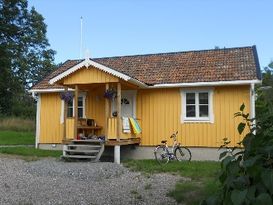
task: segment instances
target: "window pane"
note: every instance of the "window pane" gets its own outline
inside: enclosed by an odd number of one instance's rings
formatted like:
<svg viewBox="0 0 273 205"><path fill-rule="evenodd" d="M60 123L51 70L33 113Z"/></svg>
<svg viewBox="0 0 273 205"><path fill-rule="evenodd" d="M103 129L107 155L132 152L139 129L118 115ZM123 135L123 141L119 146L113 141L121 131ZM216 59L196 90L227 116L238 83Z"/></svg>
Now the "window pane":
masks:
<svg viewBox="0 0 273 205"><path fill-rule="evenodd" d="M186 104L195 104L195 93L186 93Z"/></svg>
<svg viewBox="0 0 273 205"><path fill-rule="evenodd" d="M67 117L73 117L73 108L71 107L67 109Z"/></svg>
<svg viewBox="0 0 273 205"><path fill-rule="evenodd" d="M186 117L196 117L195 105L187 105L186 108Z"/></svg>
<svg viewBox="0 0 273 205"><path fill-rule="evenodd" d="M72 107L73 105L73 100L72 100L67 103L68 107Z"/></svg>
<svg viewBox="0 0 273 205"><path fill-rule="evenodd" d="M200 109L199 112L200 117L208 117L208 105L200 105L199 108Z"/></svg>
<svg viewBox="0 0 273 205"><path fill-rule="evenodd" d="M199 93L199 104L208 104L208 93Z"/></svg>
<svg viewBox="0 0 273 205"><path fill-rule="evenodd" d="M78 108L78 116L79 118L83 118L83 109L82 108Z"/></svg>
<svg viewBox="0 0 273 205"><path fill-rule="evenodd" d="M82 107L83 105L83 97L78 97L78 106Z"/></svg>

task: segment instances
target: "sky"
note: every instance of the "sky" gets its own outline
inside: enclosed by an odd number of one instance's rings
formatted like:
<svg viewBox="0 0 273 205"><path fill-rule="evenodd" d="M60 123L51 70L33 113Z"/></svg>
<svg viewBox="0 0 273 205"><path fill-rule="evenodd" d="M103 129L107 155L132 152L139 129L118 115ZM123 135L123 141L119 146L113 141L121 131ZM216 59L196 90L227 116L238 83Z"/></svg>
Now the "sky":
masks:
<svg viewBox="0 0 273 205"><path fill-rule="evenodd" d="M76 59L80 58L81 33L80 18L83 17L82 42L83 42L82 57L88 56L92 58L99 57L117 56L143 54L181 51L211 49L217 46L221 48L226 47L236 47L256 45L260 62L261 68L267 66L273 58L273 0L267 0L167 0L72 0L49 0L45 1L39 0L29 0L29 7L34 6L39 13L44 17L47 25L47 36L52 49L56 50L55 62L60 63L70 59Z"/></svg>

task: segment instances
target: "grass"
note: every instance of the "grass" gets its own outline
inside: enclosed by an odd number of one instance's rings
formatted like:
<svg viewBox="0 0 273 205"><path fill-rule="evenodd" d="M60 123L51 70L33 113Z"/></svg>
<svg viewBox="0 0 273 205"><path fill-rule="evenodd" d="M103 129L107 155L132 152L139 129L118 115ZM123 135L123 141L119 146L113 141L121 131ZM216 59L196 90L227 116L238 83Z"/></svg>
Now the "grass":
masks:
<svg viewBox="0 0 273 205"><path fill-rule="evenodd" d="M177 162L172 162L165 165L160 165L154 160L127 160L129 161L124 161L124 165L132 170L142 172L146 174L161 173L165 173L178 174L184 177L190 178L192 180L186 181L177 182L175 189L169 192L168 196L175 198L178 203L182 202L188 205L195 205L200 203L204 199L205 199L213 193L215 193L219 188L219 184L217 179L218 173L220 169L220 163L216 162L209 161L199 162L201 161L183 162L185 163Z"/></svg>
<svg viewBox="0 0 273 205"><path fill-rule="evenodd" d="M35 137L33 132L27 132L9 131L0 131L0 145L34 145L35 141Z"/></svg>
<svg viewBox="0 0 273 205"><path fill-rule="evenodd" d="M47 157L59 157L62 155L62 151L57 151L36 149L31 147L3 147L5 148L0 148L0 153L5 154L13 155L17 155L25 157L32 157L36 158Z"/></svg>
<svg viewBox="0 0 273 205"><path fill-rule="evenodd" d="M8 130L17 131L30 132L34 132L35 128L35 121L33 120L27 119L23 119L15 117L6 117L4 118L0 118L0 130Z"/></svg>

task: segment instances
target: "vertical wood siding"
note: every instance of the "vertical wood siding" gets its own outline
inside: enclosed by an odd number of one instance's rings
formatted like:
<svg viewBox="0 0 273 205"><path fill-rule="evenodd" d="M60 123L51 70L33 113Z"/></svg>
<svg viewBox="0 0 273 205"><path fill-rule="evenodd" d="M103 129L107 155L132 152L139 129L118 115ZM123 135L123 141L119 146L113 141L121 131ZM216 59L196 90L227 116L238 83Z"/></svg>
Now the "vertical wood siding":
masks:
<svg viewBox="0 0 273 205"><path fill-rule="evenodd" d="M63 126L60 122L61 108L61 101L59 93L45 93L41 94L41 112L40 139L40 143L61 143L62 141Z"/></svg>
<svg viewBox="0 0 273 205"><path fill-rule="evenodd" d="M179 134L179 141L188 146L218 147L223 143L222 139L226 137L231 141L231 145L235 146L237 142L241 141L241 137L237 131L237 126L240 121L238 118L234 118L234 113L238 111L241 104L245 103L247 112L249 112L249 86L230 86L226 87L214 87L213 97L214 123L203 123L199 122L193 123L181 123L180 119L181 115L181 97L179 89L164 89L142 90L138 91L137 108L137 116L141 119L140 122L142 129L141 144L146 146L159 144L162 139L168 139L171 143L169 136L173 133L178 130Z"/></svg>
<svg viewBox="0 0 273 205"><path fill-rule="evenodd" d="M246 112L249 112L249 103L250 99L249 94L249 86L225 86L214 88L213 95L213 101L214 123L181 123L180 119L181 115L181 97L179 88L163 89L150 89L138 90L137 99L137 108L136 112L142 129L141 140L141 144L145 146L153 146L160 143L162 139L170 140L169 136L177 130L179 131L179 141L188 146L219 147L222 143L222 139L226 137L231 140L233 147L242 137L238 135L237 126L240 120L233 117L234 113L238 111L241 104L246 103ZM41 116L40 139L40 143L62 143L62 136L63 126L60 122L61 106L61 101L58 93L46 93L41 95ZM88 91L86 101L86 117L95 119L97 124L103 126L105 117L104 110L104 99L103 95L104 91L103 87ZM67 119L67 138L73 138L73 118ZM102 133L106 132L103 129Z"/></svg>
<svg viewBox="0 0 273 205"><path fill-rule="evenodd" d="M94 119L97 124L97 125L102 126L104 127L105 117L105 105L104 90L103 86L92 90L90 90L87 92L86 101L86 117L92 119ZM103 128L102 133L104 133L105 132Z"/></svg>
<svg viewBox="0 0 273 205"><path fill-rule="evenodd" d="M111 75L92 67L88 67L90 68L82 68L76 72L75 72L64 78L63 82L65 85L74 84L81 84L98 83L113 82L117 82L119 81L118 78L114 77L115 76Z"/></svg>

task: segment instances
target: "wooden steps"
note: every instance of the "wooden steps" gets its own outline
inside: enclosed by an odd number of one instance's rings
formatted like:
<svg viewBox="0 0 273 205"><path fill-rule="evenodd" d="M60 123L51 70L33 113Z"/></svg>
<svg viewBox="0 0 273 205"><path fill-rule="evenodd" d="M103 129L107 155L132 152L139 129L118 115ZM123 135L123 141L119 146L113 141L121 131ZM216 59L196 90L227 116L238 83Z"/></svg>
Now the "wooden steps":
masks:
<svg viewBox="0 0 273 205"><path fill-rule="evenodd" d="M71 144L65 145L63 147L63 153L62 158L65 159L90 159L90 160L95 162L99 161L99 160L101 156L104 151L104 141L100 140L73 140L69 143Z"/></svg>

